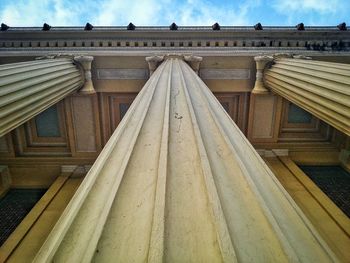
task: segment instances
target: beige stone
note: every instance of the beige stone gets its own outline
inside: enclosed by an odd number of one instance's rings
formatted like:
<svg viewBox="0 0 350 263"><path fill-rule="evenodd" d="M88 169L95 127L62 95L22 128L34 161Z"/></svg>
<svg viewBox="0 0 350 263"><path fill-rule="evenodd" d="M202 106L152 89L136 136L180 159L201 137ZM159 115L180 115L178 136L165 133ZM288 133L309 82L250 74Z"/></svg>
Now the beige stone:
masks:
<svg viewBox="0 0 350 263"><path fill-rule="evenodd" d="M308 220L277 180L207 87L190 67L179 57L169 57L158 67L135 100L122 121L111 137L37 255L34 262L146 262L262 262L337 262L337 258L322 239Z"/></svg>
<svg viewBox="0 0 350 263"><path fill-rule="evenodd" d="M318 61L308 59L278 57L274 60L274 64L269 69L265 70L264 77L264 82L271 90L321 119L349 136L350 132L350 65L346 64Z"/></svg>
<svg viewBox="0 0 350 263"><path fill-rule="evenodd" d="M83 78L78 68L73 64L72 59L64 57L53 58L25 62L0 65L0 137L27 121L59 101L66 96L80 88L83 83Z"/></svg>

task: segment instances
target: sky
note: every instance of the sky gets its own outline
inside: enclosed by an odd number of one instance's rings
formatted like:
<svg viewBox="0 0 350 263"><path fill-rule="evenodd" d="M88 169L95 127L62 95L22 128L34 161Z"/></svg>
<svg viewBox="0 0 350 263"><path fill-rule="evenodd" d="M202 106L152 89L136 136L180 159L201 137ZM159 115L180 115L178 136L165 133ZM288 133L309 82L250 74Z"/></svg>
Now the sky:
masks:
<svg viewBox="0 0 350 263"><path fill-rule="evenodd" d="M294 26L302 21L307 26L319 26L323 25L334 26L345 21L350 27L350 0L273 0L269 1L255 0L236 1L232 0L213 1L207 0L145 0L141 1L121 0L101 0L97 1L89 0L0 0L0 23L4 23L10 26L42 26L44 22L54 26L83 26L88 22L96 26L124 26L131 22L138 26L167 26L174 22L179 26L187 26L196 25L209 26L216 22L223 26L229 26L254 25L259 22L263 25L276 26Z"/></svg>

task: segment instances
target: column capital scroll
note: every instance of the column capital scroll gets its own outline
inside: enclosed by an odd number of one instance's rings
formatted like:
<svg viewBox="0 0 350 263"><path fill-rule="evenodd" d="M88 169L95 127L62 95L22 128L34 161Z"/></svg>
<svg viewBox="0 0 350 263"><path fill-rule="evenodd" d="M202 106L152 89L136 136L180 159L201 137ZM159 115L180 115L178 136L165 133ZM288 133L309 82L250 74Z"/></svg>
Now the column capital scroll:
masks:
<svg viewBox="0 0 350 263"><path fill-rule="evenodd" d="M160 56L156 55L156 56L145 57L147 58L145 59L148 64L149 70L149 75L151 76L157 68L162 61L164 60L164 56Z"/></svg>
<svg viewBox="0 0 350 263"><path fill-rule="evenodd" d="M84 71L84 75L85 79L83 86L79 91L80 94L95 94L96 92L93 85L91 77L91 64L94 58L92 57L94 56L85 56L81 55L83 56L76 56L74 57L74 61L78 63L78 64L82 69Z"/></svg>
<svg viewBox="0 0 350 263"><path fill-rule="evenodd" d="M198 56L190 55L186 55L185 54L184 59L196 73L197 75L199 72L200 63L202 62L203 58Z"/></svg>
<svg viewBox="0 0 350 263"><path fill-rule="evenodd" d="M263 72L267 65L273 61L273 56L272 56L263 55L254 57L256 64L256 79L254 87L252 91L253 94L268 94L269 92L269 90L264 86L263 79Z"/></svg>

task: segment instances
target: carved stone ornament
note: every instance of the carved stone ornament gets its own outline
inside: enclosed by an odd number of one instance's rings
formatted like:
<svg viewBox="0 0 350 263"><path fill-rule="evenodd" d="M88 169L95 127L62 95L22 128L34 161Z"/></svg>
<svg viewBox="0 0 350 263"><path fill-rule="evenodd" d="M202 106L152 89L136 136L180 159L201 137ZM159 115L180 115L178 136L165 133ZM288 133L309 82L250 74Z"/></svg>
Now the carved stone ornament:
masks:
<svg viewBox="0 0 350 263"><path fill-rule="evenodd" d="M146 57L147 64L148 62L149 70L149 75L151 76L157 68L160 63L164 60L164 56L162 56L154 55L156 56Z"/></svg>
<svg viewBox="0 0 350 263"><path fill-rule="evenodd" d="M79 93L84 94L95 94L96 92L93 85L91 77L91 64L93 60L93 57L91 56L76 56L75 58L74 56L74 61L78 63L82 68L84 72L85 80L83 87L80 89Z"/></svg>
<svg viewBox="0 0 350 263"><path fill-rule="evenodd" d="M269 90L264 86L263 79L263 72L268 63L270 63L273 61L273 57L271 56L261 55L263 56L258 56L254 57L254 59L256 62L256 79L254 87L252 91L253 94L268 94L269 92Z"/></svg>
<svg viewBox="0 0 350 263"><path fill-rule="evenodd" d="M191 55L187 56L185 54L184 59L198 75L200 64L202 62L203 58L198 56Z"/></svg>

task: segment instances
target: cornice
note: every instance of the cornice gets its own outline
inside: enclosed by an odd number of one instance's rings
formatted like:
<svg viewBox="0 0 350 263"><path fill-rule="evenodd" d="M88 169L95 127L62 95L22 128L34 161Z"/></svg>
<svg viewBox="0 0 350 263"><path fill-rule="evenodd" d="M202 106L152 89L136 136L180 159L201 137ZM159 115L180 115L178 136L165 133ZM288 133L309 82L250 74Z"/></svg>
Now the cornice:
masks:
<svg viewBox="0 0 350 263"><path fill-rule="evenodd" d="M237 56L257 56L262 54L267 55L283 52L292 53L307 56L350 56L350 50L338 51L319 51L307 50L303 48L244 48L224 47L200 48L196 47L190 48L135 48L131 47L119 48L101 48L97 47L95 48L16 48L0 48L0 57L18 57L16 56L29 57L38 56L62 53L67 53L75 55L82 55L80 54L95 56L141 56L141 57L157 55L164 55L170 53L180 53L186 55L192 55L209 57L216 56L234 57Z"/></svg>
<svg viewBox="0 0 350 263"><path fill-rule="evenodd" d="M264 27L264 30L256 30L251 27L223 27L219 30L213 30L209 27L180 27L176 30L170 30L166 27L138 27L134 30L128 30L124 27L95 27L91 31L84 30L80 27L53 27L48 31L44 31L39 28L10 28L5 31L0 31L0 51L20 50L25 52L38 49L43 50L55 50L55 52L69 49L82 51L103 50L127 50L132 49L133 51L146 50L176 51L181 50L203 50L222 48L226 50L246 49L253 50L273 49L274 52L283 50L283 48L319 51L348 51L350 47L350 30L340 30L335 27L307 27L303 30L298 30L293 27Z"/></svg>

